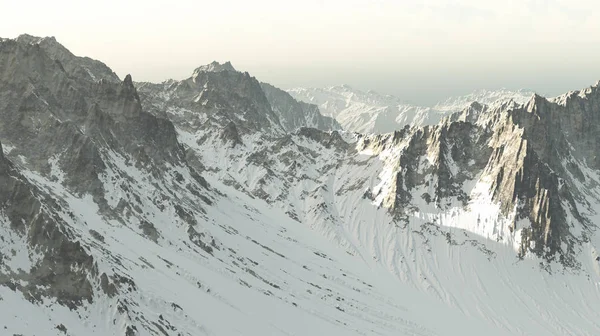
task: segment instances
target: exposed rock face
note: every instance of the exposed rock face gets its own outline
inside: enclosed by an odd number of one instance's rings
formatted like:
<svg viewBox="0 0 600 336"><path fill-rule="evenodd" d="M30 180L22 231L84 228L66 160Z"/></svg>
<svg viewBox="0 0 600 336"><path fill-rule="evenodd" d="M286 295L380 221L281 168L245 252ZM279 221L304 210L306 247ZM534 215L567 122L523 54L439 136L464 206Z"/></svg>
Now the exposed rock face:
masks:
<svg viewBox="0 0 600 336"><path fill-rule="evenodd" d="M247 73L237 72L230 66L214 63L207 66L200 67L195 70L192 77L182 81L168 81L162 84L140 83L138 87L143 97L145 109L160 115L166 113L170 119L179 125L184 125L191 129L205 129L222 128L221 132L228 132L232 122L241 134L253 133L259 131L269 134L283 134L283 129L276 114L272 111L271 107L258 81Z"/></svg>
<svg viewBox="0 0 600 336"><path fill-rule="evenodd" d="M100 158L99 147L108 146L119 152L129 154L142 161L152 160L156 163L168 162L174 165L182 160L183 154L178 144L174 127L170 122L142 111L138 95L129 76L121 83L105 80L95 81L83 76L78 77L65 71L60 60L52 58L53 54L46 52L41 43L31 43L26 39L19 38L15 41L8 40L2 44L0 70L4 75L0 80L2 91L0 114L2 118L0 129L4 140L11 144L24 144L17 150L27 157L27 167L47 174L47 158L59 155L61 166L71 170L67 178L73 180L71 186L81 189L84 180L90 181L88 191L97 190L97 176L104 166Z"/></svg>
<svg viewBox="0 0 600 336"><path fill-rule="evenodd" d="M61 65L70 76L80 78L86 78L94 81L103 80L114 82L118 82L119 78L111 69L102 62L85 57L78 57L74 55L65 47L56 41L55 37L49 37L41 38L25 34L18 36L17 41L26 44L37 44L53 59L59 61Z"/></svg>
<svg viewBox="0 0 600 336"><path fill-rule="evenodd" d="M397 173L395 173L395 184L384 198L384 205L394 209L397 216L405 216L410 212L411 202L414 196L412 190L424 185L434 192L418 195L428 203L432 203L442 211L455 205L449 200L455 198L463 205L467 205L469 196L463 189L464 183L476 177L479 172L484 168L491 150L487 145L488 135L472 124L459 122L444 123L439 126L429 126L413 131L407 128L399 132L394 132L391 141L399 146L406 144L399 156L397 163ZM376 138L375 143L388 141L385 136L379 139Z"/></svg>
<svg viewBox="0 0 600 336"><path fill-rule="evenodd" d="M573 255L581 241L586 241L592 224L579 213L586 208L577 205L576 199L585 199L586 188L595 189L598 184L596 174L599 167L596 158L599 149L597 132L594 132L599 108L600 94L597 85L581 92L571 93L558 98L558 102L551 102L540 96L535 96L524 106L510 110L507 119L522 130L517 166L521 169L516 173L512 197L523 202L519 217L528 217L532 227L524 232L524 241L533 242L535 252L548 258L553 258L558 254L560 260L569 265L577 264ZM574 221L583 225L584 232L580 237L571 233ZM582 119L588 120L589 124L583 125ZM504 180L505 176L499 176L498 181Z"/></svg>
<svg viewBox="0 0 600 336"><path fill-rule="evenodd" d="M8 227L12 234L0 236L4 246L34 251L34 255L26 256L30 269L23 265L18 269L13 269L3 262L9 260L11 256L0 255L0 284L22 293L24 297L33 302L40 303L46 298L53 298L72 309L85 302L91 303L93 299L93 287L91 282L98 272L92 258L79 242L73 240L71 229L55 213L62 208L51 197L28 182L7 158L0 156L0 194L1 224ZM25 242L26 246L18 246L19 241Z"/></svg>
<svg viewBox="0 0 600 336"><path fill-rule="evenodd" d="M222 64L215 62L194 69L192 77L182 81L167 81L161 84L141 83L138 86L143 98L145 109L159 115L165 114L179 126L194 130L215 127L223 128L223 132L229 132L232 122L241 135L259 131L267 135L280 136L286 132L292 132L301 127L312 127L324 130L341 130L340 125L332 118L322 116L316 106L296 101L286 92L265 83L260 83L248 74L236 71L229 62Z"/></svg>
<svg viewBox="0 0 600 336"><path fill-rule="evenodd" d="M4 146L0 161L0 236L5 247L0 254L0 284L20 293L27 299L38 304L50 299L76 312L109 300L116 304L115 297L135 293L135 283L130 279L119 252L107 249L105 237L110 227L122 227L158 245L163 234L155 215L170 210L174 213L169 222L181 225L180 236L191 242L187 232L204 210L202 205L211 203L208 183L187 163L173 123L142 110L139 96L129 75L122 82L103 63L73 55L53 39L21 36L15 40L1 40L0 48L0 140ZM125 305L114 318L125 324L133 324L135 312L120 300L119 305ZM194 243L219 244L200 228L195 228L201 235Z"/></svg>
<svg viewBox="0 0 600 336"><path fill-rule="evenodd" d="M236 69L232 66L231 62L228 61L222 64L216 61L213 61L213 62L207 65L201 66L194 70L194 76L201 72L218 72L227 71L236 72Z"/></svg>
<svg viewBox="0 0 600 336"><path fill-rule="evenodd" d="M530 252L549 261L556 260L569 267L580 267L576 257L581 242L587 240L594 227L580 212L589 212L588 202L580 202L586 197L582 187L596 188L598 184L595 154L598 150L595 132L588 126L583 126L578 120L585 118L593 121L599 110L597 99L598 90L595 86L582 92L571 93L552 102L536 94L525 106L507 102L493 108L475 103L463 111L450 116L439 125L413 129L405 129L392 135L367 137L362 140L363 149L369 148L377 153L398 148L393 169L397 172L388 188L380 189L382 204L394 210L394 215L404 221L410 221L411 213L444 211L453 208L468 208L471 196L480 196L479 184L490 197L490 201L501 205L499 215L507 219L505 227L495 228L490 238L514 243L521 258ZM417 198L422 191L421 197L427 204L434 203L437 210L423 210Z"/></svg>
<svg viewBox="0 0 600 336"><path fill-rule="evenodd" d="M277 114L282 125L287 132L292 132L301 127L310 127L326 131L335 130L341 130L341 127L337 121L331 117L322 116L317 106L312 104L296 101L290 94L271 85L266 83L261 83L261 86L272 107L273 111Z"/></svg>

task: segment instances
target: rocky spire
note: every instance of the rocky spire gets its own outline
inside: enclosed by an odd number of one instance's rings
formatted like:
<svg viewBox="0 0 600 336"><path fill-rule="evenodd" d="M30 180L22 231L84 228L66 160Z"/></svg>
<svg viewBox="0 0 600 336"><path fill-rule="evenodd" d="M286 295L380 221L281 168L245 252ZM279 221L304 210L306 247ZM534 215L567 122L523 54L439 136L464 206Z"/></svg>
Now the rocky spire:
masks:
<svg viewBox="0 0 600 336"><path fill-rule="evenodd" d="M134 85L132 78L130 74L127 74L125 78L121 84L122 92L121 90L121 95L124 97L132 97L135 101L133 110L136 111L136 115L140 111L141 111L140 99L135 86Z"/></svg>
<svg viewBox="0 0 600 336"><path fill-rule="evenodd" d="M133 87L133 83L132 78L130 74L127 74L123 82L126 86Z"/></svg>

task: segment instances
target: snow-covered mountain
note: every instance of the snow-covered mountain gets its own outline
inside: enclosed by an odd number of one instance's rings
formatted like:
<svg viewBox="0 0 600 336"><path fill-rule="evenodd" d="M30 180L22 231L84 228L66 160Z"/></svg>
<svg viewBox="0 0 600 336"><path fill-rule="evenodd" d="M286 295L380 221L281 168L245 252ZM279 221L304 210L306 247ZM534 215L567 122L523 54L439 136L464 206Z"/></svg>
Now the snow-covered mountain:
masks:
<svg viewBox="0 0 600 336"><path fill-rule="evenodd" d="M310 127L322 130L341 130L341 125L332 117L323 116L320 112L318 106L295 100L290 94L267 83L261 83L261 86L274 111L278 116L283 127L289 132L294 131L299 128L304 127Z"/></svg>
<svg viewBox="0 0 600 336"><path fill-rule="evenodd" d="M199 67L188 80L135 84L130 76L121 81L109 69L63 52L60 60L53 51L62 47L53 39L22 38L0 41L0 304L2 334L15 335L596 335L600 329L600 271L597 228L600 205L600 159L596 158L600 141L600 84L550 100L536 95L523 105L512 101L488 105L471 103L462 111L443 117L437 125L405 128L388 134L368 135L331 130L335 125L315 122L318 114L250 76L225 66Z"/></svg>
<svg viewBox="0 0 600 336"><path fill-rule="evenodd" d="M202 124L204 128L210 128L215 124L228 123L231 131L237 133L239 127L241 132L268 130L280 134L293 131L302 127L312 127L324 130L340 130L340 125L332 118L321 115L317 106L296 101L286 92L268 84L259 82L248 74L236 71L229 62L222 64L214 62L208 65L198 67L188 79L181 81L168 80L160 84L146 83L139 83L138 87L143 99L144 108L154 113L186 125L195 126ZM198 111L202 111L200 119Z"/></svg>
<svg viewBox="0 0 600 336"><path fill-rule="evenodd" d="M475 102L486 105L491 105L506 102L512 100L519 104L523 104L529 101L532 96L536 94L534 91L521 89L519 90L509 90L502 88L501 89L493 90L480 89L463 96L450 97L443 101L436 104L433 109L441 111L449 111L451 112L460 111L467 107L472 103Z"/></svg>
<svg viewBox="0 0 600 336"><path fill-rule="evenodd" d="M231 62L228 61L222 64L216 61L214 61L209 64L198 67L194 72L194 76L196 73L203 72L213 72L230 71L235 72L236 70L231 63Z"/></svg>
<svg viewBox="0 0 600 336"><path fill-rule="evenodd" d="M366 134L372 133L379 134L387 133L402 129L406 125L424 126L437 124L444 117L468 107L471 103L476 102L487 105L513 100L518 103L526 103L535 92L524 90L512 91L504 89L496 90L477 90L468 95L448 98L432 107L416 106L405 102L397 97L389 95L383 95L373 91L364 92L345 85L324 88L298 88L287 90L294 98L304 102L318 105L323 114L336 118L345 130Z"/></svg>

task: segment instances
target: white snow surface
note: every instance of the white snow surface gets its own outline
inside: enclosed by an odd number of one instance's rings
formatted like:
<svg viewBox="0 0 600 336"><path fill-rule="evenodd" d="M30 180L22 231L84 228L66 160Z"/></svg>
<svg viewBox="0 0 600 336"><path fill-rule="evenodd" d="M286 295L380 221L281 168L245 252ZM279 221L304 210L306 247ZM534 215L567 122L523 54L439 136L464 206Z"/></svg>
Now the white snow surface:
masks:
<svg viewBox="0 0 600 336"><path fill-rule="evenodd" d="M600 305L600 281L595 249L597 239L583 245L580 255L583 266L581 272L564 270L559 264L552 265L553 274L541 271L537 257L528 256L523 260L517 259L515 251L520 242L520 232L510 233L507 228L512 217L504 218L489 193L489 181L478 176L464 186L471 197L468 207L454 206L442 211L417 202L419 210L410 216L410 222L407 226L398 225L386 211L384 201L395 171L394 164L403 146L364 149L358 157L346 158L343 164L323 175L323 168L339 160L341 154L300 136L294 136L292 144L281 152L307 152L299 147L322 154L314 162L307 156L296 176L308 176L286 191L286 177L268 175L260 165L249 164L246 158L252 153L260 151L259 136L244 138L244 147L216 146L216 138L207 140L200 146L197 141L203 136L180 131L180 140L200 155L207 168L207 175L212 184L235 181L240 184L238 189L248 195L258 188L265 191L273 211L293 213L300 225L319 237L323 237L357 266L362 265L375 274L378 280L397 283L385 291L392 301L393 292L399 294L404 308L418 315L413 299L424 294L465 317L479 321L472 325L462 321L458 330L453 329L455 320L444 313L422 311L431 318L426 324L429 333L443 335L476 334L533 335L592 335L600 329L600 323L594 316ZM412 334L399 330L362 330L363 334ZM355 187L363 184L377 197L372 201L364 198L365 189ZM286 170L284 166L269 166L274 171ZM588 200L598 210L598 198ZM469 330L483 322L481 331ZM418 200L421 190L415 190L413 199ZM519 222L520 229L527 224ZM226 170L218 167L232 167Z"/></svg>
<svg viewBox="0 0 600 336"><path fill-rule="evenodd" d="M136 309L147 320L175 327L183 335L304 335L310 334L347 335L381 334L386 335L440 335L448 330L480 333L486 329L486 323L467 317L400 282L382 265L370 260L360 262L308 227L294 221L277 209L210 178L209 182L220 191L228 195L209 209L205 220L201 225L232 250L215 252L217 259L187 243L178 223L170 223L168 211L160 211L149 204L142 212L156 217L154 222L163 237L157 244L146 239L130 227L101 217L97 206L89 196L77 197L71 194L58 181L50 182L34 171L25 171L25 178L68 203L75 216L62 215L81 235L81 241L97 259L101 270L112 273L116 267L135 281L138 290L117 299L136 301ZM49 300L40 305L30 303L19 294L1 286L0 291L0 308L8 318L3 320L1 328L9 334L38 335L62 335L56 326L63 325L73 335L122 335L128 320L117 313L119 302L97 295L95 302L73 312ZM109 153L116 164L114 169L138 181L133 187L146 188L145 174L126 164L114 153ZM91 228L104 236L106 245L99 248L88 233ZM111 263L111 257L121 260L120 265ZM140 329L140 335L152 335L148 331ZM430 316L440 316L431 322Z"/></svg>
<svg viewBox="0 0 600 336"><path fill-rule="evenodd" d="M407 125L419 126L436 124L444 117L467 108L471 103L476 102L487 105L492 105L511 100L520 104L526 103L535 92L527 90L521 90L513 91L505 89L491 90L478 90L463 96L451 97L430 107L410 104L397 97L390 95L383 95L373 91L364 92L346 85L324 88L296 88L287 90L295 99L317 105L323 115L334 117L342 126L344 130L367 134L373 133L382 134L401 129Z"/></svg>

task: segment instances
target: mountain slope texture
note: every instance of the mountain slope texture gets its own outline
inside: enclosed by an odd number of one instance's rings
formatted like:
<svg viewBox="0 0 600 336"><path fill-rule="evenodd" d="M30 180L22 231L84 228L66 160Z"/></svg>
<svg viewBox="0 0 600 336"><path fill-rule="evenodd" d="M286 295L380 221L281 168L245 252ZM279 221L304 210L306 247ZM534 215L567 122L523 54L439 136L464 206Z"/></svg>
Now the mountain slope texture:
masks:
<svg viewBox="0 0 600 336"><path fill-rule="evenodd" d="M600 331L600 239L597 232L600 212L600 83L550 100L535 94L525 100L468 101L455 112L418 114L435 122L422 122L409 118L379 134L343 131L345 120L317 106L297 101L291 95L236 69L229 63L214 63L196 68L188 79L136 84L129 75L122 79L101 62L73 55L53 38L22 37L0 40L0 310L0 335L428 335L598 335Z"/></svg>

